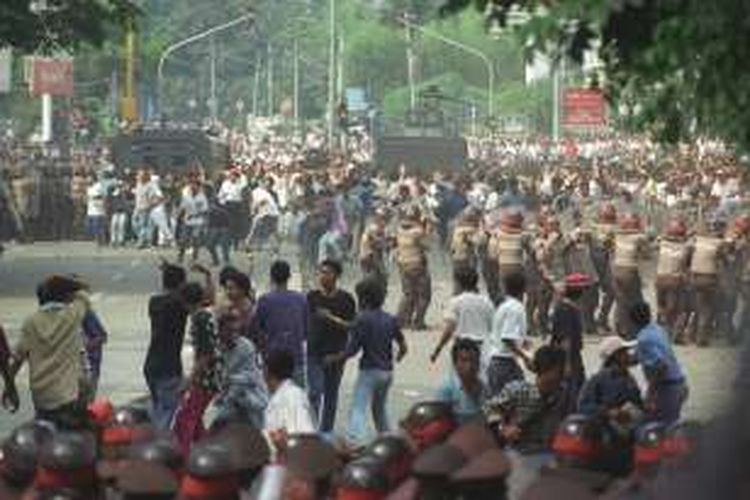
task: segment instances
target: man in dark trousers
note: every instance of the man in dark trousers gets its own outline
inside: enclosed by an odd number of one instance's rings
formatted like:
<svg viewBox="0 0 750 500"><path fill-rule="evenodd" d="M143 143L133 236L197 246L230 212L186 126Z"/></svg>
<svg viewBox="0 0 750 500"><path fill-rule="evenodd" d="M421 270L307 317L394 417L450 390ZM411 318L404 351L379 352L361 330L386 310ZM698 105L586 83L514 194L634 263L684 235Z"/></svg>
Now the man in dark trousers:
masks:
<svg viewBox="0 0 750 500"><path fill-rule="evenodd" d="M320 431L324 433L331 432L334 427L339 391L344 365L343 361L325 364L323 360L325 356L345 350L348 337L348 329L356 314L356 304L351 294L337 287L337 282L342 272L342 264L333 260L325 260L319 265L318 274L319 288L311 291L307 294L310 318L310 328L308 346L308 393L313 411L319 416Z"/></svg>
<svg viewBox="0 0 750 500"><path fill-rule="evenodd" d="M145 378L151 394L152 404L152 420L157 427L164 430L168 428L178 404L180 386L183 374L181 355L188 313L179 296L179 291L186 282L186 271L181 267L164 262L161 267L163 292L151 297L149 301L149 314L151 329L151 338L143 370Z"/></svg>

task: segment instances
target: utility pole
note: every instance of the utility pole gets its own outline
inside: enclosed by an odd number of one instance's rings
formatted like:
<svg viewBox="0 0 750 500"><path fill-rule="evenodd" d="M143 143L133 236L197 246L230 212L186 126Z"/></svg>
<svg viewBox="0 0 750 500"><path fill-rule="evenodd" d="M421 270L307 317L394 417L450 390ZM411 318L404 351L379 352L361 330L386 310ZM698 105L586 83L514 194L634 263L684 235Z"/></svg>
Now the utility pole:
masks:
<svg viewBox="0 0 750 500"><path fill-rule="evenodd" d="M211 122L212 124L216 123L218 116L217 85L216 77L217 71L217 50L215 38L212 36L210 40L210 90L209 109Z"/></svg>
<svg viewBox="0 0 750 500"><path fill-rule="evenodd" d="M274 63L272 49L270 42L267 47L268 60L267 63L267 99L268 111L267 115L271 118L274 114L274 83L273 79Z"/></svg>
<svg viewBox="0 0 750 500"><path fill-rule="evenodd" d="M328 110L328 140L329 150L333 151L334 139L334 131L336 116L336 20L336 0L329 0L330 19L329 20L329 55Z"/></svg>
<svg viewBox="0 0 750 500"><path fill-rule="evenodd" d="M415 56L413 30L411 24L407 23L403 25L406 33L407 48L406 46L408 81L410 96L410 109L415 109L417 97L416 86L415 63ZM410 20L410 16L407 12L404 16L405 20Z"/></svg>
<svg viewBox="0 0 750 500"><path fill-rule="evenodd" d="M125 36L124 58L125 62L125 73L123 94L121 98L120 109L121 118L129 123L133 123L138 121L138 108L135 87L135 73L136 43L135 20L131 15L127 22L127 32Z"/></svg>
<svg viewBox="0 0 750 500"><path fill-rule="evenodd" d="M253 90L252 101L252 112L253 116L258 116L258 110L260 85L261 71L262 60L260 51L256 49L256 58L254 74Z"/></svg>
<svg viewBox="0 0 750 500"><path fill-rule="evenodd" d="M299 68L299 44L298 37L295 36L294 45L293 50L294 50L293 83L294 90L293 105L293 113L295 129L296 131L299 127L300 111L299 113L300 93Z"/></svg>

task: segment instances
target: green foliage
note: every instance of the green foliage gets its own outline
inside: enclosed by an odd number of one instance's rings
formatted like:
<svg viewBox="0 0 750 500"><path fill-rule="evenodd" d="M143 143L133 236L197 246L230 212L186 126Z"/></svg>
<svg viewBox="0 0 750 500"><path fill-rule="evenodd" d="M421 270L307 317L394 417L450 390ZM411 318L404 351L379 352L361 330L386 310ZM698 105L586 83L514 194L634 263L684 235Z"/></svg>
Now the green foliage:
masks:
<svg viewBox="0 0 750 500"><path fill-rule="evenodd" d="M750 87L746 83L750 77L750 67L747 63L750 52L750 4L745 0L610 0L559 0L555 2L535 0L446 0L444 12L452 15L472 5L488 13L487 22L506 26L510 7L518 6L536 14L517 32L531 50L544 50L552 44L578 61L583 52L597 36L601 41L600 57L604 60L607 77L606 88L611 100L632 104L637 102L643 110L641 114L629 118L633 125L649 131L662 140L675 141L690 137L693 132L715 135L737 143L743 149L750 149ZM546 7L542 13L537 8L542 4Z"/></svg>
<svg viewBox="0 0 750 500"><path fill-rule="evenodd" d="M134 5L128 0L48 0L49 10L37 13L31 11L29 0L3 0L0 4L0 46L10 46L24 51L53 52L62 49L75 48L84 43L101 44L111 35L112 30L122 25L128 17L138 12Z"/></svg>

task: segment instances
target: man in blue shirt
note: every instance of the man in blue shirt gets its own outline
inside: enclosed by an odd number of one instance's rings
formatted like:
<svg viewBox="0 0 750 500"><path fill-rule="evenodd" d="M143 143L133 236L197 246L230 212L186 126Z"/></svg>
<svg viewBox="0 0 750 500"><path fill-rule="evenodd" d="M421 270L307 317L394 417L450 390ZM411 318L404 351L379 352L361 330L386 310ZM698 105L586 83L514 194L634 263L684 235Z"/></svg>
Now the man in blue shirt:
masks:
<svg viewBox="0 0 750 500"><path fill-rule="evenodd" d="M370 440L367 431L367 414L372 413L376 431L381 434L391 430L389 419L387 413L387 396L393 380L394 356L394 343L397 348L395 361L400 362L407 353L407 346L396 317L382 310L385 294L383 283L375 278L366 278L357 285L355 290L359 302L360 312L353 323L345 350L339 353L327 355L324 359L324 363L336 363L362 353L359 362L359 372L353 392L347 436L347 440L353 447L362 447Z"/></svg>
<svg viewBox="0 0 750 500"><path fill-rule="evenodd" d="M688 390L683 370L677 360L665 331L652 320L650 306L645 302L639 302L634 305L630 311L631 319L638 330L636 350L637 361L641 366L648 385L646 401L646 408L649 419L669 425L677 422L680 418L681 410L688 394Z"/></svg>
<svg viewBox="0 0 750 500"><path fill-rule="evenodd" d="M459 422L463 423L482 415L482 407L488 395L488 389L479 377L480 359L480 352L478 344L470 339L460 338L455 341L451 351L454 370L439 388L436 395L438 400L450 403Z"/></svg>
<svg viewBox="0 0 750 500"><path fill-rule="evenodd" d="M254 321L253 329L258 332L264 340L263 344L266 348L266 352L262 353L266 359L270 353L276 351L287 351L293 355L295 364L295 371L293 379L301 388L305 388L306 358L305 354L309 320L307 301L305 295L299 292L288 290L287 286L291 273L289 264L285 261L277 261L272 264L271 273L272 290L259 298Z"/></svg>

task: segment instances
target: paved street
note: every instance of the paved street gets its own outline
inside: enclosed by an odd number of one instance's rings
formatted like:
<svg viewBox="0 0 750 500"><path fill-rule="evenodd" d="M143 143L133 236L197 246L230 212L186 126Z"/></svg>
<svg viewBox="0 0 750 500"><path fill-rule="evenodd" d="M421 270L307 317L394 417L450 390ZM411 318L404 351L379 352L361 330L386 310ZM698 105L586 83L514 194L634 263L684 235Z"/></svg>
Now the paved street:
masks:
<svg viewBox="0 0 750 500"><path fill-rule="evenodd" d="M34 286L46 275L55 272L80 274L92 284L94 303L110 332L110 341L106 348L100 389L118 404L143 394L147 391L140 371L148 340L147 302L149 295L159 288L157 265L160 254L168 257L174 254L128 249L98 249L90 243L43 244L10 247L0 262L0 321L8 331L13 343L24 317L35 310ZM690 347L678 349L679 356L687 368L691 392L686 417L704 419L713 415L728 395L734 362L734 350L722 346L701 350ZM437 339L438 331L426 332L407 332L410 353L396 371L396 383L391 393L390 408L394 422L403 416L411 404L421 399L428 399L447 371L448 357L446 352L438 364L432 366L427 358ZM439 325L440 315L452 288L446 267L439 265L441 260L433 256L434 298L428 319L431 325ZM26 372L18 378L22 397L22 410L16 415L3 414L0 424L0 436L31 415L31 405L26 388ZM338 422L344 426L357 364L350 362L344 380ZM593 371L597 363L596 340L588 340L585 353L587 366ZM394 312L398 296L398 281L393 275L387 309ZM268 286L264 271L263 279L257 281L261 292ZM267 270L267 257L257 264L257 269ZM350 273L344 286L351 289L354 278ZM238 258L236 264L245 268L245 258Z"/></svg>

